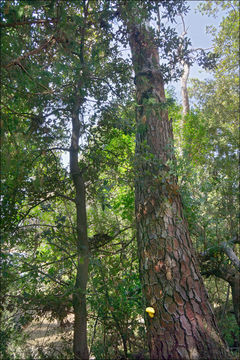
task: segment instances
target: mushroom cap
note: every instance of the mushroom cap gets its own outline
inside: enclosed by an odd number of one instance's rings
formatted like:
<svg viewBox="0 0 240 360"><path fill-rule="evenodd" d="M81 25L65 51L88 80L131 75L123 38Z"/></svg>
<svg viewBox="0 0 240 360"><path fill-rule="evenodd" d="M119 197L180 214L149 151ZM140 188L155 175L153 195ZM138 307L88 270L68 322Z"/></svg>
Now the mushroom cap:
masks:
<svg viewBox="0 0 240 360"><path fill-rule="evenodd" d="M155 312L154 308L150 307L148 307L147 306L146 311L149 315L152 319L153 318L155 313Z"/></svg>

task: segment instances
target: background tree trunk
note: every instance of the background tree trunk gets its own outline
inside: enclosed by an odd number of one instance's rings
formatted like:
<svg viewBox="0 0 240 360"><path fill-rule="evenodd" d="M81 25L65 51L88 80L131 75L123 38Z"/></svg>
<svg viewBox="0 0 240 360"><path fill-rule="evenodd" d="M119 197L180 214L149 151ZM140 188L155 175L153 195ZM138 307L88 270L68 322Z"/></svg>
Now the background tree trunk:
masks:
<svg viewBox="0 0 240 360"><path fill-rule="evenodd" d="M173 134L171 125L165 105L165 97L163 80L159 67L159 60L158 51L153 42L151 33L142 25L137 25L130 23L127 24L135 74L137 106L136 117L137 124L136 151L136 163L137 171L135 187L135 202L137 229L137 235L141 282L146 306L152 306L155 310L155 316L146 318L147 333L151 359L230 359L230 355L219 334L204 285L199 271L192 243L189 236L188 227L183 215L182 206L175 178L169 174L168 161L173 160L172 149Z"/></svg>
<svg viewBox="0 0 240 360"><path fill-rule="evenodd" d="M77 99L75 108L72 115L72 135L70 155L70 170L76 194L75 198L77 218L77 249L78 255L77 272L74 292L73 296L74 320L74 337L73 341L74 359L77 360L86 360L89 358L89 354L87 344L87 322L86 299L86 290L88 277L89 247L87 233L86 201L85 198L85 186L81 171L78 162L78 148L80 133L80 127L79 112L81 101Z"/></svg>
<svg viewBox="0 0 240 360"><path fill-rule="evenodd" d="M74 331L73 342L74 360L89 360L89 352L87 344L87 320L86 299L86 295L88 276L89 254L89 244L87 232L86 196L85 191L85 185L83 175L78 163L79 140L81 133L81 124L79 119L81 106L83 105L84 99L80 94L86 83L87 73L84 61L85 40L86 22L88 14L88 8L89 2L83 1L83 11L84 17L83 26L81 29L81 39L79 59L82 69L82 78L79 78L72 116L72 131L70 157L70 170L73 181L76 197L75 197L77 220L77 251L78 255L77 270L75 286L73 297L74 318Z"/></svg>
<svg viewBox="0 0 240 360"><path fill-rule="evenodd" d="M183 71L183 73L181 77L181 91L182 101L183 111L182 109L183 119L189 112L190 108L189 104L189 100L187 86L188 79L190 70L190 66L186 61L182 61Z"/></svg>
<svg viewBox="0 0 240 360"><path fill-rule="evenodd" d="M183 67L183 72L181 78L181 93L183 110L182 111L182 127L184 124L184 119L187 114L188 114L190 109L188 91L187 86L190 70L190 64L183 58L181 61L182 69ZM187 33L187 30L185 24L184 18L182 14L180 14L180 15L182 22L183 27L183 31L180 37L181 37L182 41L184 41L184 39ZM182 43L179 47L178 52L182 55L183 48Z"/></svg>

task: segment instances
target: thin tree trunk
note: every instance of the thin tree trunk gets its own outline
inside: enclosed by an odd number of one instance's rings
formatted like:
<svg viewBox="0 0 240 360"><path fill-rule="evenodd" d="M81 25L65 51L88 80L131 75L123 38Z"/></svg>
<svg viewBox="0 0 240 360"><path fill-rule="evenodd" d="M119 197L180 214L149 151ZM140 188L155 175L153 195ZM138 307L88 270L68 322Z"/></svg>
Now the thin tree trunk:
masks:
<svg viewBox="0 0 240 360"><path fill-rule="evenodd" d="M135 74L137 107L136 116L137 125L136 148L136 164L135 201L138 249L141 281L146 306L152 306L155 311L155 315L152 319L147 315L146 319L147 333L151 359L203 359L228 359L232 358L220 337L199 270L191 240L189 236L188 227L183 215L182 204L174 177L170 176L167 161L173 159L172 148L173 134L167 111L164 107L165 99L164 86L159 67L158 49L153 45L152 35L143 25L127 24Z"/></svg>
<svg viewBox="0 0 240 360"><path fill-rule="evenodd" d="M77 249L78 255L77 272L74 292L73 297L73 304L75 320L74 321L74 337L73 342L74 360L86 360L89 358L89 354L87 344L87 322L86 299L86 289L88 277L89 249L87 233L86 201L85 198L85 186L81 171L78 162L78 149L80 133L80 127L79 112L81 101L77 100L72 116L72 135L70 155L70 170L75 190L75 198L77 217Z"/></svg>
<svg viewBox="0 0 240 360"><path fill-rule="evenodd" d="M87 233L86 197L85 190L85 185L83 175L78 163L79 140L81 132L80 114L80 110L84 100L80 94L86 83L86 69L84 61L85 39L86 22L88 13L88 8L89 2L83 1L83 9L84 17L83 26L81 27L80 60L80 64L82 68L82 77L79 79L77 89L74 106L72 113L72 133L70 155L70 171L75 189L75 198L77 218L77 251L78 255L77 270L75 286L73 297L74 318L74 329L73 344L74 360L89 360L89 352L87 344L87 320L86 295L88 276L89 254L89 243Z"/></svg>
<svg viewBox="0 0 240 360"><path fill-rule="evenodd" d="M190 65L185 61L182 62L183 68L183 73L181 77L181 92L183 111L182 109L183 119L188 114L190 109L189 102L188 91L187 87L188 77L189 79Z"/></svg>
<svg viewBox="0 0 240 360"><path fill-rule="evenodd" d="M238 324L240 327L240 301L239 303L240 295L240 276L239 272L237 273L236 273L234 277L230 283L231 288L232 292L233 306L235 317Z"/></svg>
<svg viewBox="0 0 240 360"><path fill-rule="evenodd" d="M125 359L129 358L128 357L127 340L126 332L124 332L124 327L120 325L118 318L115 315L113 310L112 314L111 314L116 326L116 328L118 331L122 340L122 344L123 346ZM110 307L112 304L111 298L109 295L108 289L106 285L104 287L105 292L105 296L106 300ZM104 282L105 284L105 279L103 271L101 269L101 271L102 278Z"/></svg>
<svg viewBox="0 0 240 360"><path fill-rule="evenodd" d="M181 63L181 64L183 68L183 72L181 78L181 93L183 110L182 113L182 126L184 123L184 119L187 114L188 114L190 109L189 102L188 92L187 85L188 80L190 71L190 66L188 62L182 58ZM180 15L182 22L183 28L183 32L181 35L182 42L184 39L187 33L187 30L185 24L184 18L182 14L180 14ZM182 56L182 47L183 45L181 43L178 50L180 55L181 54Z"/></svg>

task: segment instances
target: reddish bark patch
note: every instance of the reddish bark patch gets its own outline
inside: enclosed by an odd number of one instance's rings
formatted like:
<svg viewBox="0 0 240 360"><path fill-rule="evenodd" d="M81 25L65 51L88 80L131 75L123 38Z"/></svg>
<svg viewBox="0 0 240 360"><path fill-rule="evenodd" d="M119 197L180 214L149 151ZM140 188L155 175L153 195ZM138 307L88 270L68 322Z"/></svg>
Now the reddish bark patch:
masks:
<svg viewBox="0 0 240 360"><path fill-rule="evenodd" d="M173 240L174 249L177 250L178 250L179 246L179 243L177 239L175 237Z"/></svg>
<svg viewBox="0 0 240 360"><path fill-rule="evenodd" d="M168 234L171 238L172 237L175 235L175 230L173 225L171 224L169 224L168 227Z"/></svg>
<svg viewBox="0 0 240 360"><path fill-rule="evenodd" d="M200 308L198 304L199 303L197 303L194 301L192 302L194 311L195 314L199 314L200 316L201 312Z"/></svg>
<svg viewBox="0 0 240 360"><path fill-rule="evenodd" d="M187 335L191 336L192 332L191 330L191 326L188 320L185 315L181 315L180 320L182 327L185 331Z"/></svg>
<svg viewBox="0 0 240 360"><path fill-rule="evenodd" d="M175 334L177 341L178 345L183 346L185 345L184 333L180 327L181 326L177 323L175 326Z"/></svg>
<svg viewBox="0 0 240 360"><path fill-rule="evenodd" d="M169 304L168 303L167 308L169 313L171 314L175 314L176 312L177 307L175 303L173 302Z"/></svg>
<svg viewBox="0 0 240 360"><path fill-rule="evenodd" d="M156 272L160 272L163 266L164 266L164 262L160 260L161 261L158 261L156 265L155 264L154 268Z"/></svg>
<svg viewBox="0 0 240 360"><path fill-rule="evenodd" d="M195 318L194 314L191 307L190 303L186 303L186 312L187 318L191 321L193 321Z"/></svg>
<svg viewBox="0 0 240 360"><path fill-rule="evenodd" d="M161 317L163 321L168 322L166 323L172 322L172 317L167 312L163 312L162 314L161 312Z"/></svg>
<svg viewBox="0 0 240 360"><path fill-rule="evenodd" d="M176 292L174 292L174 299L176 303L180 306L181 306L185 303L184 302L181 296Z"/></svg>

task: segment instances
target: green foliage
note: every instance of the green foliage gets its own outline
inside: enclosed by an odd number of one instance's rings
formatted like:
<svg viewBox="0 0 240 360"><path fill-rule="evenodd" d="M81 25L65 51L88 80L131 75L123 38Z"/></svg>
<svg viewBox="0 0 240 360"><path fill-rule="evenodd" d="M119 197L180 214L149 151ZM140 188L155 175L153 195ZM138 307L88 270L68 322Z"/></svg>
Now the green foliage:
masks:
<svg viewBox="0 0 240 360"><path fill-rule="evenodd" d="M1 136L2 144L2 202L1 305L2 309L1 352L3 359L20 359L25 345L24 327L34 319L46 316L63 322L72 311L72 301L76 272L76 219L72 181L67 166L62 163L63 152L70 144L70 120L77 96L84 99L81 111L81 143L79 149L79 164L85 180L87 196L88 238L107 240L91 247L89 282L87 294L91 352L97 359L117 358L123 355L124 339L131 354L146 350L145 328L143 322L143 304L138 273L138 264L134 225L134 181L136 176L135 141L136 126L135 121L136 104L134 100L132 69L117 41L126 42L126 33L121 24L116 30L115 18L118 14L115 1L90 2L87 22L83 15L84 1L9 1L0 3L2 24L9 25L2 28L1 49L3 57L1 98L2 102ZM229 12L223 21L219 33L214 33L214 55L220 55L213 80L208 82L192 81L192 91L197 101L193 110L182 123L180 108L170 95L162 108L167 108L173 121L177 162L171 164L171 174L178 175L186 215L197 251L211 247L211 255L219 263L227 260L218 253L218 242L233 237L237 224L237 201L238 91L237 65L238 37L237 12L226 1L220 5ZM179 75L174 52L178 45L175 30L165 26L155 40L161 48L161 57L170 63L163 65L165 80L172 74ZM155 15L158 5L156 1L137 2L128 1L129 14L140 13L139 20ZM186 8L183 1L162 1L160 5L163 18L172 20L180 12L184 13ZM231 331L236 332L236 325L230 316L228 321L221 319L219 324L226 339L232 345ZM158 114L160 109L155 98L150 96L144 105ZM215 286L210 278L208 283L211 299L216 298ZM145 154L145 161L160 167L151 154ZM38 359L47 358L46 349L39 348ZM214 13L213 2L205 2L205 9ZM137 130L144 137L147 127L142 123ZM218 299L218 304L223 305L226 288ZM29 20L29 25L16 25ZM163 172L162 183L167 182ZM69 358L72 352L68 344Z"/></svg>
<svg viewBox="0 0 240 360"><path fill-rule="evenodd" d="M212 80L202 81L194 78L191 82L190 94L191 100L196 102L191 111L183 120L179 108L175 106L169 110L173 121L177 162L173 169L174 173L178 176L184 207L184 211L188 221L192 238L198 253L208 252L209 258L202 266L202 272L209 275L214 268L215 276L221 266L232 266L230 261L219 245L222 242L234 238L238 224L238 211L239 207L238 196L239 192L238 185L238 140L239 136L238 123L239 104L238 87L239 81L238 70L239 54L235 49L238 45L239 39L238 35L239 29L238 14L235 8L237 2L213 2L209 1L202 4L202 8L210 15L221 8L227 11L218 31L212 32L214 39L214 51L218 58L217 65L212 72ZM224 312L227 289L227 282L210 275L206 281L206 285L213 305L216 311L220 329L229 346L233 346L235 332L237 325L233 314L231 292L228 300L231 307ZM239 249L235 246L234 251L239 255ZM217 308L221 308L220 317L218 312Z"/></svg>

